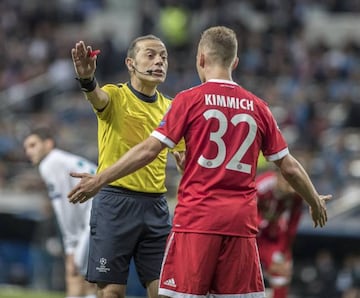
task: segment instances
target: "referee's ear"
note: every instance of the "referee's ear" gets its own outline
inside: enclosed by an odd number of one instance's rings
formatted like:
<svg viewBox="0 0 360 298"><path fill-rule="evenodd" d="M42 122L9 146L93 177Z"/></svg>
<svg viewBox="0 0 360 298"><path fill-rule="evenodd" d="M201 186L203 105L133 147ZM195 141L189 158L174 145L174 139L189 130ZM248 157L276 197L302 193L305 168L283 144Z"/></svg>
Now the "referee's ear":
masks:
<svg viewBox="0 0 360 298"><path fill-rule="evenodd" d="M134 71L134 62L132 58L128 57L126 57L125 60L125 65L126 65L129 72L130 73Z"/></svg>

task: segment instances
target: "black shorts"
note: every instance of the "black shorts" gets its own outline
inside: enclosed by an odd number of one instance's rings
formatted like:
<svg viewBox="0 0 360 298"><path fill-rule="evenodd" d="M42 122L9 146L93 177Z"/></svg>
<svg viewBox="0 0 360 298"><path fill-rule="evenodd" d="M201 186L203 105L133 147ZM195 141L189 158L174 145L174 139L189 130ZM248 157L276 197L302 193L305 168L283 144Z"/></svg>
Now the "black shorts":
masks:
<svg viewBox="0 0 360 298"><path fill-rule="evenodd" d="M161 194L154 194L138 193L120 188L107 186L98 193L93 200L90 224L91 232L88 270L86 277L87 281L111 284L127 284L130 260L133 256L136 269L141 283L145 286L147 282L159 279L160 271L166 243L171 227L169 211L165 196Z"/></svg>

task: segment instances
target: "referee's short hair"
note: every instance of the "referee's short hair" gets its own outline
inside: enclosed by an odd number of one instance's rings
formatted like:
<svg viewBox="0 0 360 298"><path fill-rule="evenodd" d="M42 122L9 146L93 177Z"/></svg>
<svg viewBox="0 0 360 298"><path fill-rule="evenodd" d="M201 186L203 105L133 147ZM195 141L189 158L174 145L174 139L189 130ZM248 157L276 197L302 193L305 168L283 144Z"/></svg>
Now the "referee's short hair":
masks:
<svg viewBox="0 0 360 298"><path fill-rule="evenodd" d="M163 42L160 38L152 34L148 34L150 35L146 35L138 37L131 42L127 52L127 57L133 58L136 56L137 48L137 43L144 40L156 40L162 42Z"/></svg>

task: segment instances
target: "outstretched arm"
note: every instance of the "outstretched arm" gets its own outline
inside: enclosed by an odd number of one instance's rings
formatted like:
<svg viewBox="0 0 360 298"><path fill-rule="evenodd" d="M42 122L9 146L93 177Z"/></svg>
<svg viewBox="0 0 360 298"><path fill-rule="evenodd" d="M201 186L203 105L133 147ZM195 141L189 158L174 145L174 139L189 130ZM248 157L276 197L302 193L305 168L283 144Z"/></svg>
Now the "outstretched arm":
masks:
<svg viewBox="0 0 360 298"><path fill-rule="evenodd" d="M315 227L319 226L323 227L327 221L326 202L331 199L332 195L319 195L305 170L302 166L292 155L288 154L288 155L274 163L279 167L281 172L284 177L300 196L307 202L310 207L310 213Z"/></svg>
<svg viewBox="0 0 360 298"><path fill-rule="evenodd" d="M81 178L81 181L72 189L68 195L69 201L73 203L84 202L95 195L104 185L130 174L152 162L157 156L166 146L157 139L151 136L132 148L126 153L115 163L101 172L95 175L91 175L87 173L71 173L70 175L73 177Z"/></svg>
<svg viewBox="0 0 360 298"><path fill-rule="evenodd" d="M96 52L92 51L92 47L85 45L84 41L80 41L75 44L75 47L71 49L71 54L76 74L79 81L87 98L95 109L100 111L104 109L109 101L107 93L102 90L96 82L95 75L97 56Z"/></svg>

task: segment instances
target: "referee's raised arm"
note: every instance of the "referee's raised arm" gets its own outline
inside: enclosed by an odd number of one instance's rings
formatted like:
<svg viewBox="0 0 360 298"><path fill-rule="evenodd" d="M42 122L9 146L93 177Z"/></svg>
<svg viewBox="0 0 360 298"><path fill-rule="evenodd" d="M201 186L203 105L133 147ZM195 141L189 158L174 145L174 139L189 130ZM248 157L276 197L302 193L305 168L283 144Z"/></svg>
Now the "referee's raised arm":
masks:
<svg viewBox="0 0 360 298"><path fill-rule="evenodd" d="M100 88L95 77L96 66L97 62L97 54L101 53L98 51L93 51L91 46L86 46L83 40L76 43L74 48L72 48L71 53L73 63L77 77L76 78L80 85L81 90L84 92L86 97L90 102L95 109L99 111L103 110L109 102L109 98L107 93Z"/></svg>

